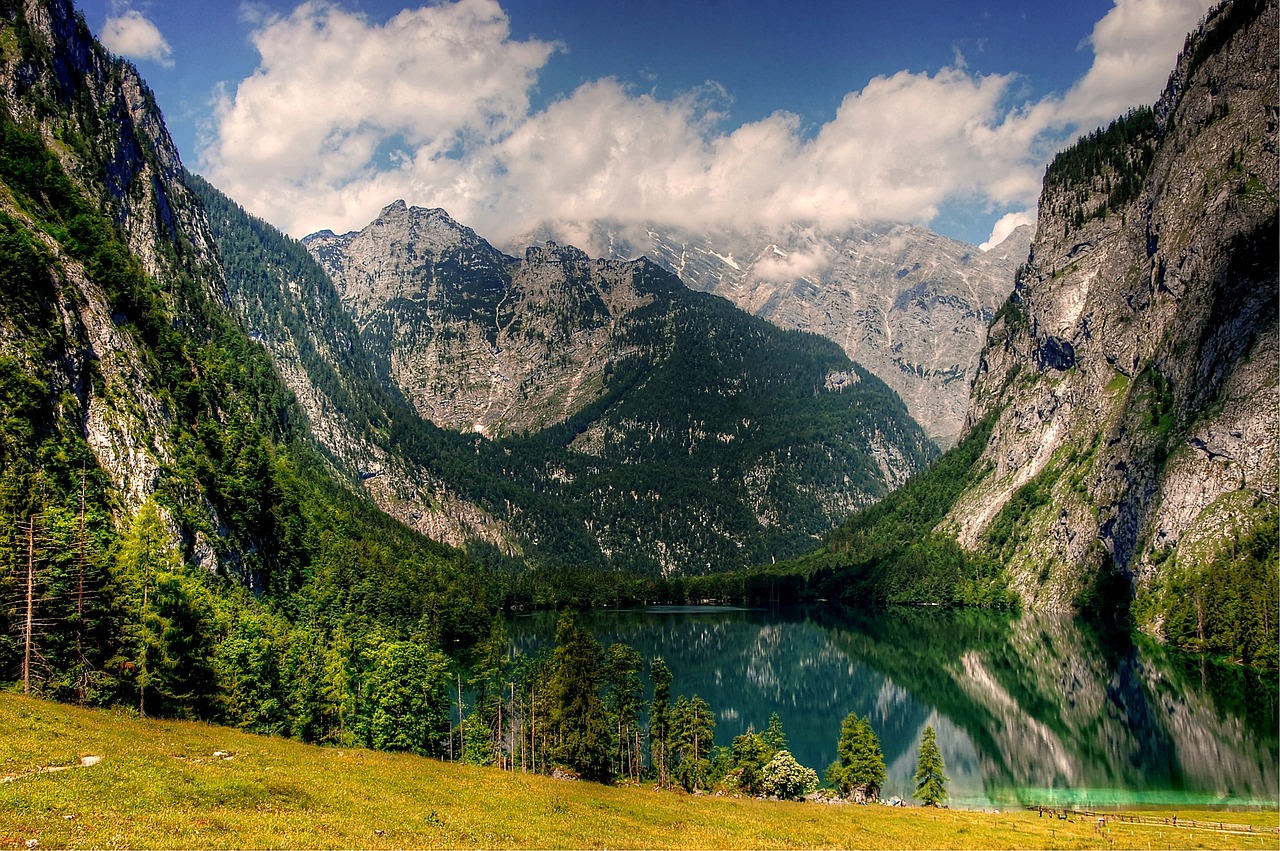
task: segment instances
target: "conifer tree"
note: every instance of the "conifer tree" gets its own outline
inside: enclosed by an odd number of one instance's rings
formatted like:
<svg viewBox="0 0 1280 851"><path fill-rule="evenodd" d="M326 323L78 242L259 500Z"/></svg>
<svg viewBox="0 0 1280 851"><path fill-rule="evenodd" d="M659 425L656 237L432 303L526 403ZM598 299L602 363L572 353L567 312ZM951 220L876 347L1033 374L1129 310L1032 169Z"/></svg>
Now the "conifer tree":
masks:
<svg viewBox="0 0 1280 851"><path fill-rule="evenodd" d="M651 661L650 674L654 689L649 714L650 721L649 732L650 754L653 767L657 773L659 785L665 786L667 781L668 755L671 723L670 688L672 677L670 671L662 657L656 657Z"/></svg>
<svg viewBox="0 0 1280 851"><path fill-rule="evenodd" d="M554 670L549 684L552 703L552 722L557 740L553 753L554 758L587 779L605 781L611 778L610 754L612 737L600 692L603 675L603 647L586 629L575 626L567 611L561 616L556 629L557 645L554 655Z"/></svg>
<svg viewBox="0 0 1280 851"><path fill-rule="evenodd" d="M640 655L634 648L617 642L607 649L605 664L606 706L616 738L615 747L616 773L637 779L640 764L639 741L639 714L643 703L640 671L643 663Z"/></svg>
<svg viewBox="0 0 1280 851"><path fill-rule="evenodd" d="M705 700L696 695L691 699L680 696L675 705L672 716L669 759L675 779L688 791L706 788L711 768L710 756L714 745L715 715Z"/></svg>
<svg viewBox="0 0 1280 851"><path fill-rule="evenodd" d="M936 742L936 734L932 726L926 726L919 751L918 766L914 777L916 790L914 794L925 806L937 806L947 797L946 786L949 778L945 776L943 760Z"/></svg>
<svg viewBox="0 0 1280 851"><path fill-rule="evenodd" d="M836 787L842 796L853 794L873 800L878 797L886 775L886 768L879 740L867 718L859 718L856 713L851 713L843 720L837 748L838 760L829 767L827 773L827 781Z"/></svg>
<svg viewBox="0 0 1280 851"><path fill-rule="evenodd" d="M781 721L777 712L773 712L770 717L768 727L762 735L765 742L773 753L786 749L788 743L786 734L783 729Z"/></svg>

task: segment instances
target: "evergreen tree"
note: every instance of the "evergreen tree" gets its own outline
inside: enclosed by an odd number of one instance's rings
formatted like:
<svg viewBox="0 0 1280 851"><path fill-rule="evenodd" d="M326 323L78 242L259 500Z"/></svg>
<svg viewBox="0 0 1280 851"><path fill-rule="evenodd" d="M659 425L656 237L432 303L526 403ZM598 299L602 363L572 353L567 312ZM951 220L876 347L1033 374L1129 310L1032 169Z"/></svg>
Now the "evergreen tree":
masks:
<svg viewBox="0 0 1280 851"><path fill-rule="evenodd" d="M567 610L558 621L556 630L557 644L554 656L554 671L550 682L552 722L557 741L553 754L554 758L586 779L605 781L611 779L610 757L612 736L600 693L603 676L603 648L587 630L575 626Z"/></svg>
<svg viewBox="0 0 1280 851"><path fill-rule="evenodd" d="M161 635L165 627L155 608L155 589L159 577L171 574L179 568L178 557L171 544L158 508L154 501L148 500L135 517L130 529L121 542L115 565L119 580L128 590L122 601L127 610L123 618L129 627L127 661L122 660L121 668L133 674L136 690L139 715L147 715L150 689L160 684L163 675L161 659Z"/></svg>
<svg viewBox="0 0 1280 851"><path fill-rule="evenodd" d="M950 778L945 777L942 757L936 742L936 735L932 726L926 726L919 751L917 770L914 777L916 790L914 796L922 801L925 806L938 806L947 797L946 784Z"/></svg>
<svg viewBox="0 0 1280 851"><path fill-rule="evenodd" d="M639 715L642 704L642 691L640 672L643 663L640 655L633 647L616 642L607 649L605 664L605 705L615 736L615 774L638 779L640 764L639 731Z"/></svg>
<svg viewBox="0 0 1280 851"><path fill-rule="evenodd" d="M757 795L763 792L763 770L773 755L762 735L750 732L734 738L732 745L732 760L733 768L728 775L733 777L739 790L748 795Z"/></svg>
<svg viewBox="0 0 1280 851"><path fill-rule="evenodd" d="M838 743L838 760L827 769L827 781L837 788L842 796L854 795L873 800L878 797L886 775L886 768L880 743L867 718L859 718L855 713L851 713L842 722L841 733Z"/></svg>
<svg viewBox="0 0 1280 851"><path fill-rule="evenodd" d="M495 758L502 754L504 740L503 729L512 719L503 717L502 706L506 691L508 664L507 654L508 638L503 618L495 614L492 620L488 636L477 645L469 683L475 691L473 712L464 725L467 738L464 742L464 760L477 764L492 764ZM487 740L484 746L480 745L480 738Z"/></svg>
<svg viewBox="0 0 1280 851"><path fill-rule="evenodd" d="M655 657L650 664L650 677L653 683L653 696L650 706L649 717L650 721L649 732L650 756L660 787L667 784L668 756L671 727L670 689L672 678L670 671L662 657Z"/></svg>
<svg viewBox="0 0 1280 851"><path fill-rule="evenodd" d="M691 700L680 696L672 713L670 761L674 778L688 791L707 788L711 768L710 755L714 747L715 717L708 703L696 694Z"/></svg>
<svg viewBox="0 0 1280 851"><path fill-rule="evenodd" d="M786 734L783 729L781 721L777 712L773 712L770 717L768 727L762 735L765 742L774 753L786 749L788 743Z"/></svg>

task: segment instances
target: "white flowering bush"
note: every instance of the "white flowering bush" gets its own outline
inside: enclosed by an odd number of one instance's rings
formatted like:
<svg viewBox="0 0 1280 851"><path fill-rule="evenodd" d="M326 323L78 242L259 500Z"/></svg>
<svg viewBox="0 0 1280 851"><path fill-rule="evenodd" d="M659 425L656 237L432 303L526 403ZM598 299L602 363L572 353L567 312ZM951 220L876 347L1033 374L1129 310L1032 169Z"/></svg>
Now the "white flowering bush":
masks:
<svg viewBox="0 0 1280 851"><path fill-rule="evenodd" d="M786 799L798 799L818 788L819 780L815 771L798 763L789 751L780 749L762 769L761 788L765 795Z"/></svg>

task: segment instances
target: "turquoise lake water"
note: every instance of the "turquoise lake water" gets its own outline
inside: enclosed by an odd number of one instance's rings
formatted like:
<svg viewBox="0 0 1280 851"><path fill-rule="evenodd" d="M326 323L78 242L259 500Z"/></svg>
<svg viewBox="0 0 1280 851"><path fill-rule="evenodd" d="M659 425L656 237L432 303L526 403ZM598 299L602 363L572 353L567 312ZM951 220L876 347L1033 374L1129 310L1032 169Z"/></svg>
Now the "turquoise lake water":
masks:
<svg viewBox="0 0 1280 851"><path fill-rule="evenodd" d="M698 606L586 611L573 616L606 646L619 641L635 647L645 659L648 700L647 661L662 655L673 675L672 695L702 696L717 714L717 745L751 728L762 732L774 711L781 717L793 756L822 775L834 759L841 721L850 711L869 718L881 741L889 774L881 796L910 798L920 737L926 725L934 726L945 762L952 806L991 807L1065 803L1098 806L1121 804L1276 804L1279 779L1277 674L1219 664L1123 636L1106 638L1073 619L1028 614L1011 618L984 612L905 608L870 614L823 608L748 609ZM511 619L508 626L514 648L529 653L552 641L556 614L545 612Z"/></svg>

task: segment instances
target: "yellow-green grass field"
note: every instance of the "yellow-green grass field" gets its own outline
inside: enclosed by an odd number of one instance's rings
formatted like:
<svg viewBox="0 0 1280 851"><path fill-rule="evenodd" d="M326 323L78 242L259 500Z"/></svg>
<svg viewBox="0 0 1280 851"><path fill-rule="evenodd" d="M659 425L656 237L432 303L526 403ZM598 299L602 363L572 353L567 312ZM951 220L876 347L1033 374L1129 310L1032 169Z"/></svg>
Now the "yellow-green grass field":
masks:
<svg viewBox="0 0 1280 851"><path fill-rule="evenodd" d="M1025 811L988 812L761 801L687 795L637 787L613 787L456 765L406 755L318 747L197 723L136 719L126 714L76 708L0 692L0 848L835 848L1277 848L1277 812L1189 810L1179 816L1252 826L1253 833L1124 824L1081 817L1063 820ZM85 757L100 757L96 764L80 765Z"/></svg>

